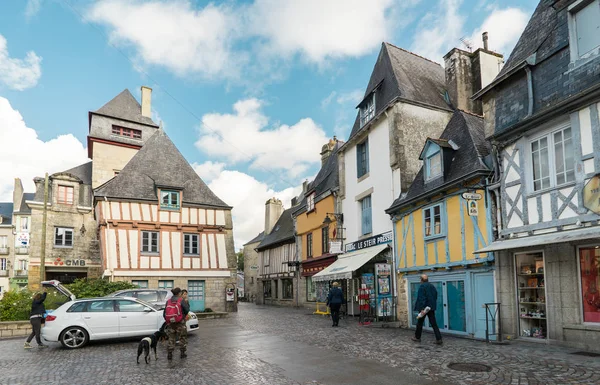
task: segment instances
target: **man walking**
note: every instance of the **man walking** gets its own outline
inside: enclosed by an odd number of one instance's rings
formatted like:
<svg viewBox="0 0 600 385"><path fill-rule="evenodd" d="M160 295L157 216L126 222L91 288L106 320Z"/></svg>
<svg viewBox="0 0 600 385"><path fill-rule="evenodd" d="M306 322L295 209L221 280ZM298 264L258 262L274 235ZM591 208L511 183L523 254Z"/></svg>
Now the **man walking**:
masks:
<svg viewBox="0 0 600 385"><path fill-rule="evenodd" d="M438 327L435 315L437 300L437 290L432 284L428 282L428 276L424 274L421 277L421 285L418 291L417 300L413 310L419 312L415 335L412 340L419 343L421 340L422 329L426 317L428 316L431 327L433 328L436 340L435 344L441 344L443 343L441 334Z"/></svg>
<svg viewBox="0 0 600 385"><path fill-rule="evenodd" d="M173 353L177 339L179 337L181 358L186 358L187 340L187 336L186 319L189 312L189 306L180 295L182 290L178 287L171 290L173 295L167 302L163 314L167 326L165 331L166 331L168 338L167 348L168 356L167 355L168 360L172 360Z"/></svg>
<svg viewBox="0 0 600 385"><path fill-rule="evenodd" d="M339 323L339 318L340 308L344 301L343 293L339 286L338 282L334 282L333 286L330 290L327 300L327 306L329 306L331 310L332 320L333 322L332 327L337 327Z"/></svg>

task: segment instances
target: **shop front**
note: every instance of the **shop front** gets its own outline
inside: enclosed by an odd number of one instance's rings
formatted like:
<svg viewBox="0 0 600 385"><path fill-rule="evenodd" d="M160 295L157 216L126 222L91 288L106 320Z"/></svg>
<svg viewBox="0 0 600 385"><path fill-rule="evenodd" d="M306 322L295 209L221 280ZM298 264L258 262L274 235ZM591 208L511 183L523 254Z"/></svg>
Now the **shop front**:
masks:
<svg viewBox="0 0 600 385"><path fill-rule="evenodd" d="M600 226L495 242L484 249L488 251L492 249L497 250L498 283L498 302L502 303L502 324L503 334L525 339L559 344L596 351L600 351L600 308Z"/></svg>

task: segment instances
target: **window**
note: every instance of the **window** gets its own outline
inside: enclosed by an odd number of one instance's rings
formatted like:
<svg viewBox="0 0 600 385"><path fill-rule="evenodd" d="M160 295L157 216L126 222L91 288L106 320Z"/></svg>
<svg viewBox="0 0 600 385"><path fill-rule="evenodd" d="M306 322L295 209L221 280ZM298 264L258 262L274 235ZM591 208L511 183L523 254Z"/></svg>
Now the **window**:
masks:
<svg viewBox="0 0 600 385"><path fill-rule="evenodd" d="M172 289L174 286L174 281L172 280L159 280L158 284L158 288L161 289Z"/></svg>
<svg viewBox="0 0 600 385"><path fill-rule="evenodd" d="M361 234L364 235L372 233L372 212L371 197L370 195L360 200L361 208Z"/></svg>
<svg viewBox="0 0 600 385"><path fill-rule="evenodd" d="M282 298L285 299L293 299L293 280L291 279L282 279Z"/></svg>
<svg viewBox="0 0 600 385"><path fill-rule="evenodd" d="M176 209L176 210L180 208L180 204L179 193L178 191L174 191L162 190L161 193L161 198L160 205L161 209Z"/></svg>
<svg viewBox="0 0 600 385"><path fill-rule="evenodd" d="M439 236L443 235L442 212L442 204L437 205L433 206L423 209L424 221L424 232L425 238Z"/></svg>
<svg viewBox="0 0 600 385"><path fill-rule="evenodd" d="M4 248L8 247L8 236L4 235L2 236L0 236L0 248Z"/></svg>
<svg viewBox="0 0 600 385"><path fill-rule="evenodd" d="M26 271L28 270L28 261L26 260L18 260L17 263L17 270Z"/></svg>
<svg viewBox="0 0 600 385"><path fill-rule="evenodd" d="M312 277L306 277L306 298L308 302L315 302L317 299L317 294L316 285L314 281L313 283Z"/></svg>
<svg viewBox="0 0 600 385"><path fill-rule="evenodd" d="M600 248L595 247L593 248L583 248L579 250L580 258L580 269L581 285L583 305L583 322L589 322L600 323Z"/></svg>
<svg viewBox="0 0 600 385"><path fill-rule="evenodd" d="M0 258L0 271L6 271L7 269L7 259L5 258Z"/></svg>
<svg viewBox="0 0 600 385"><path fill-rule="evenodd" d="M87 311L88 312L114 312L114 308L113 301L109 300L102 300L100 301L94 301L88 302Z"/></svg>
<svg viewBox="0 0 600 385"><path fill-rule="evenodd" d="M159 253L159 244L158 237L159 233L157 232L146 231L142 231L142 253Z"/></svg>
<svg viewBox="0 0 600 385"><path fill-rule="evenodd" d="M312 193L308 195L307 200L307 212L313 211L315 208L315 193Z"/></svg>
<svg viewBox="0 0 600 385"><path fill-rule="evenodd" d="M273 288L274 292L272 296L272 298L276 299L279 298L278 285L278 280L273 280Z"/></svg>
<svg viewBox="0 0 600 385"><path fill-rule="evenodd" d="M570 11L570 40L572 60L581 58L594 51L600 47L600 2L597 0L592 1L584 1L577 4Z"/></svg>
<svg viewBox="0 0 600 385"><path fill-rule="evenodd" d="M197 234L184 234L184 254L193 255L199 255L199 235Z"/></svg>
<svg viewBox="0 0 600 385"><path fill-rule="evenodd" d="M117 301L119 312L144 312L146 308L147 307L142 304L134 301L123 299L125 300L119 300Z"/></svg>
<svg viewBox="0 0 600 385"><path fill-rule="evenodd" d="M434 179L442 175L442 157L440 147L435 144L428 142L427 150L425 156L425 172L426 180Z"/></svg>
<svg viewBox="0 0 600 385"><path fill-rule="evenodd" d="M272 296L272 281L268 280L269 281L263 281L263 294L265 298L271 298Z"/></svg>
<svg viewBox="0 0 600 385"><path fill-rule="evenodd" d="M80 302L78 303L74 304L66 311L70 313L73 312L84 312L88 302Z"/></svg>
<svg viewBox="0 0 600 385"><path fill-rule="evenodd" d="M132 280L132 285L136 286L139 288L148 288L148 281L146 280Z"/></svg>
<svg viewBox="0 0 600 385"><path fill-rule="evenodd" d="M134 139L141 139L142 137L142 131L140 130L122 127L113 125L112 128L112 134L115 135L127 137Z"/></svg>
<svg viewBox="0 0 600 385"><path fill-rule="evenodd" d="M376 94L372 93L360 108L360 126L362 127L375 116L375 95Z"/></svg>
<svg viewBox="0 0 600 385"><path fill-rule="evenodd" d="M27 232L29 229L29 217L21 217L20 220L21 231L23 232Z"/></svg>
<svg viewBox="0 0 600 385"><path fill-rule="evenodd" d="M329 251L329 226L327 226L322 228L322 254L327 254Z"/></svg>
<svg viewBox="0 0 600 385"><path fill-rule="evenodd" d="M71 186L58 185L58 193L57 202L61 204L66 204L71 205L73 204L74 188Z"/></svg>
<svg viewBox="0 0 600 385"><path fill-rule="evenodd" d="M157 291L153 290L149 291L138 291L136 297L141 300L148 302L155 302L159 301L159 296Z"/></svg>
<svg viewBox="0 0 600 385"><path fill-rule="evenodd" d="M368 139L363 142L357 145L357 178L360 178L365 175L369 172L369 158Z"/></svg>
<svg viewBox="0 0 600 385"><path fill-rule="evenodd" d="M307 236L307 258L312 258L313 256L313 235L312 233L308 233Z"/></svg>
<svg viewBox="0 0 600 385"><path fill-rule="evenodd" d="M571 128L569 127L552 133L530 142L532 175L533 183L533 191L538 191L575 181L572 136Z"/></svg>
<svg viewBox="0 0 600 385"><path fill-rule="evenodd" d="M54 247L73 247L73 229L71 228L55 227L55 232Z"/></svg>

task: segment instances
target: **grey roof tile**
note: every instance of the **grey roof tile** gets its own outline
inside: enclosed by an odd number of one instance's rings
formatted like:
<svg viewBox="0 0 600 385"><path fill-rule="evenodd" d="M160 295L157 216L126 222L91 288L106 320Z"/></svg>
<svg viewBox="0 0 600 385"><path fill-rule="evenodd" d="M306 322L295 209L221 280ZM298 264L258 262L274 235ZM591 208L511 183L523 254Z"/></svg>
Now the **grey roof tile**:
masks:
<svg viewBox="0 0 600 385"><path fill-rule="evenodd" d="M258 250L262 250L278 246L283 244L292 243L295 241L294 230L294 223L292 213L296 207L291 207L293 208L286 209L275 224L272 231L266 235L259 245L257 247Z"/></svg>
<svg viewBox="0 0 600 385"><path fill-rule="evenodd" d="M90 161L83 164L61 172L53 174L53 176L59 174L69 174L76 177L82 181L86 185L92 185L92 166L94 162Z"/></svg>
<svg viewBox="0 0 600 385"><path fill-rule="evenodd" d="M94 190L94 195L98 197L119 198L137 200L158 201L157 187L169 187L182 190L182 203L227 208L231 208L214 194L186 160L163 130L159 129L127 164L118 175Z"/></svg>
<svg viewBox="0 0 600 385"><path fill-rule="evenodd" d="M13 207L13 203L11 202L0 202L0 215L2 218L0 225L7 225L12 223Z"/></svg>
<svg viewBox="0 0 600 385"><path fill-rule="evenodd" d="M143 116L141 113L141 106L127 88L99 109L93 112L93 113L122 119L134 122L159 127L151 118Z"/></svg>
<svg viewBox="0 0 600 385"><path fill-rule="evenodd" d="M29 214L31 213L31 209L29 207L26 203L26 201L29 201L34 200L35 194L36 193L24 193L21 200L19 207L19 210L15 213L22 214Z"/></svg>

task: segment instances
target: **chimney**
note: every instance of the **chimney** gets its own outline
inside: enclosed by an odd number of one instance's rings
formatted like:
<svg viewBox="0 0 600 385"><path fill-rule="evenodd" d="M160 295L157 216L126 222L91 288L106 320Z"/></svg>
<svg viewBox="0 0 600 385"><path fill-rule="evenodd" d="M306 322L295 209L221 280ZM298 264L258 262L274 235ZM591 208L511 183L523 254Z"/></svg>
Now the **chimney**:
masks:
<svg viewBox="0 0 600 385"><path fill-rule="evenodd" d="M146 86L142 86L141 89L141 111L142 116L146 117L151 118L151 99L152 89Z"/></svg>
<svg viewBox="0 0 600 385"><path fill-rule="evenodd" d="M15 178L14 182L13 199L13 211L16 211L15 212L20 210L21 201L23 196L24 191L22 183L20 179L21 178Z"/></svg>
<svg viewBox="0 0 600 385"><path fill-rule="evenodd" d="M322 167L324 166L329 157L333 151L337 142L337 139L334 135L333 139L330 139L329 142L324 145L323 146L320 154L321 156Z"/></svg>
<svg viewBox="0 0 600 385"><path fill-rule="evenodd" d="M483 42L483 49L487 51L488 51L488 32L483 32L482 36Z"/></svg>
<svg viewBox="0 0 600 385"><path fill-rule="evenodd" d="M283 212L283 206L281 200L274 198L272 198L266 201L265 208L265 235L268 235L272 230L275 224Z"/></svg>
<svg viewBox="0 0 600 385"><path fill-rule="evenodd" d="M304 182L303 180L302 189L302 196L304 196L306 194L308 185L308 181L306 178Z"/></svg>

